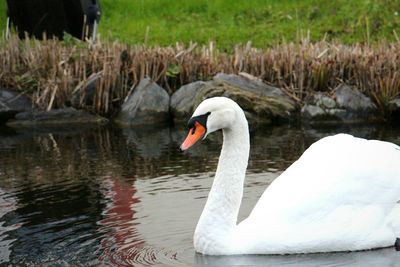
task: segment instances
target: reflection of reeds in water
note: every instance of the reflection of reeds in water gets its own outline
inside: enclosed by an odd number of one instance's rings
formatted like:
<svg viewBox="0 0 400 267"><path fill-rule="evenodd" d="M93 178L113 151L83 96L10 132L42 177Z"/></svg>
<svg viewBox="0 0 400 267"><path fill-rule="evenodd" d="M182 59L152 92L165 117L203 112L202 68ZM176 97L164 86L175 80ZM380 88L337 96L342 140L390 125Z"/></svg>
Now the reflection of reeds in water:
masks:
<svg viewBox="0 0 400 267"><path fill-rule="evenodd" d="M9 139L14 145L7 152L0 156L0 171L3 177L7 177L10 179L3 179L0 184L3 188L11 188L18 183L24 184L27 181L37 184L62 184L69 183L74 184L70 181L78 181L83 183L92 182L96 183L94 178L99 177L108 171L119 176L123 173L129 173L129 170L125 170L120 158L114 158L114 155L119 154L115 151L121 151L124 144L117 138L111 138L108 129L98 129L73 129L69 131L65 129L57 132L53 132L34 133L21 131L18 135L10 136ZM6 162L11 162L14 164L6 164ZM12 179L12 177L19 177L18 179Z"/></svg>
<svg viewBox="0 0 400 267"><path fill-rule="evenodd" d="M70 105L104 114L110 114L118 107L141 78L148 76L171 93L182 85L193 81L211 79L217 72L233 73L246 72L260 78L266 82L282 88L296 100L301 101L308 95L316 91L329 91L342 82L355 86L368 95L372 96L380 108L385 111L388 102L399 94L400 81L398 60L400 56L400 48L398 44L381 43L375 46L360 44L350 46L325 42L311 43L305 40L298 44L282 44L266 49L253 48L250 43L243 46L236 46L232 53L223 53L217 50L214 43L201 47L194 44L165 47L150 47L142 45L131 46L117 42L102 42L93 50L89 49L86 44L70 38L63 41L49 40L39 41L30 39L20 40L15 35L0 44L0 62L1 66L0 85L19 89L32 95L34 103L42 109L51 109ZM92 101L88 102L84 101L86 83L92 74L99 74L100 78ZM72 101L74 94L80 101Z"/></svg>
<svg viewBox="0 0 400 267"><path fill-rule="evenodd" d="M105 174L117 177L137 177L141 179L162 175L187 173L195 164L201 166L207 165L209 158L192 159L188 164L181 164L178 169L169 166L176 166L182 159L181 154L178 149L178 142L182 142L180 135L176 142L170 138L169 129L158 129L150 132L142 130L124 130L113 128L101 128L95 129L91 128L85 129L62 129L56 132L48 132L36 133L20 131L18 135L10 135L7 140L14 145L6 150L1 150L8 152L0 153L0 178L8 178L0 180L0 186L4 188L11 188L17 184L29 181L35 184L62 183L73 181L80 181L85 184L88 180L96 183L97 178L101 179ZM24 179L13 179L13 177L24 177Z"/></svg>

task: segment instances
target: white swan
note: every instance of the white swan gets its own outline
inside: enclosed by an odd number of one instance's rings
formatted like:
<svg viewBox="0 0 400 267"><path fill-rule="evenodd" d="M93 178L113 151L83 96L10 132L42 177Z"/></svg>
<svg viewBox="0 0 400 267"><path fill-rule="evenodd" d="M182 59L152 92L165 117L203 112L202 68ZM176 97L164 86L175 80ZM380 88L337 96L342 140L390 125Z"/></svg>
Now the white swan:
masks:
<svg viewBox="0 0 400 267"><path fill-rule="evenodd" d="M248 218L237 225L237 218L242 198L243 186L249 153L249 139L248 124L243 111L234 101L223 97L216 97L205 100L198 106L189 122L189 134L181 146L181 150L186 150L199 140L215 130L223 129L223 144L213 184L203 211L197 225L194 236L194 247L197 252L212 255L253 254L280 254L362 250L383 247L393 246L400 235L400 206L397 202L400 198L400 147L388 142L360 139L344 133L324 138L316 142L266 189Z"/></svg>

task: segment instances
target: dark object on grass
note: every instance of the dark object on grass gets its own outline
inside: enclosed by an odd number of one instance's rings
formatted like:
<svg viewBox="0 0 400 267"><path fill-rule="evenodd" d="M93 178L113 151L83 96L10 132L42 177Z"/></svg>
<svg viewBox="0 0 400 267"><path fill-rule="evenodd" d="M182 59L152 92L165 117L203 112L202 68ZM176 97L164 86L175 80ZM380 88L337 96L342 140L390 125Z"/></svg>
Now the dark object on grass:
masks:
<svg viewBox="0 0 400 267"><path fill-rule="evenodd" d="M93 29L93 24L98 23L100 19L100 13L99 0L7 0L8 12L13 25L16 27L20 38L24 38L26 32L30 37L43 38L43 33L49 38L55 37L62 39L65 31L75 37L80 39L85 36L84 31L85 15L88 17L89 35Z"/></svg>

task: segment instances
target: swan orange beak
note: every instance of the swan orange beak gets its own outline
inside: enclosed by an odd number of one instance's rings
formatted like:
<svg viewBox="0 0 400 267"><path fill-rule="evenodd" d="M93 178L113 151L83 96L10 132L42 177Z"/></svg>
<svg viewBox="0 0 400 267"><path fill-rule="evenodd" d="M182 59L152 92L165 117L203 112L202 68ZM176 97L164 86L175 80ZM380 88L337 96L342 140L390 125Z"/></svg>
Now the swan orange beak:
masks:
<svg viewBox="0 0 400 267"><path fill-rule="evenodd" d="M180 147L182 151L186 150L195 144L198 140L202 138L206 132L206 128L198 122L196 121L193 127L189 129L189 132L186 138Z"/></svg>

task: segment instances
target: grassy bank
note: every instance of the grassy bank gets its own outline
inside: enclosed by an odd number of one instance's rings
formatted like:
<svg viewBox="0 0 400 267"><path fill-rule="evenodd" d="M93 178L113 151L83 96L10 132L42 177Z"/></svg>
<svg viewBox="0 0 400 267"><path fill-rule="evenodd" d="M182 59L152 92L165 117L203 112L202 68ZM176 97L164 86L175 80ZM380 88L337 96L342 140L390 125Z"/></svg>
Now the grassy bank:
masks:
<svg viewBox="0 0 400 267"><path fill-rule="evenodd" d="M389 41L397 41L395 31L399 29L400 23L400 1L396 0L339 0L335 1L325 0L304 0L300 1L286 0L275 1L257 0L248 1L208 0L176 0L172 1L162 0L101 0L103 14L100 26L100 32L103 38L110 36L113 40L117 39L130 44L143 44L159 46L173 45L178 42L187 44L191 41L201 44L206 44L210 41L215 41L220 49L231 51L236 44L244 44L251 40L254 47L262 48L269 47L278 43L296 41L309 36L311 41L319 41L325 39L329 41L335 40L345 44L361 42L373 43L385 39ZM5 1L0 1L0 24L4 30L5 22Z"/></svg>
<svg viewBox="0 0 400 267"><path fill-rule="evenodd" d="M400 44L381 43L376 45L359 44L355 45L345 45L323 41L315 43L305 39L297 44L281 44L265 49L254 48L250 45L237 46L231 54L216 50L212 42L207 46L194 45L190 46L179 45L167 47L132 46L117 42L100 43L94 51L87 48L87 43L72 40L60 41L50 40L41 42L33 40L20 40L14 35L10 40L4 41L0 44L0 86L16 88L32 96L34 103L41 109L48 109L70 106L91 110L97 113L111 115L120 105L134 85L144 76L148 76L172 93L182 85L195 81L211 79L217 72L233 73L246 72L258 77L267 83L282 88L295 100L300 104L309 96L318 91L323 91L330 95L335 87L344 82L357 88L371 97L384 113L389 101L400 94L400 65L398 61L400 57ZM101 77L91 103L85 102L86 84L93 74Z"/></svg>
<svg viewBox="0 0 400 267"><path fill-rule="evenodd" d="M54 40L40 41L30 40L19 40L15 35L9 40L0 39L0 86L16 88L30 95L37 106L43 110L71 106L87 109L102 114L111 115L119 106L131 89L143 76L149 76L171 93L184 84L198 80L209 80L218 72L232 73L247 72L268 83L284 89L291 97L301 104L307 96L318 91L324 91L328 93L339 84L343 82L354 86L371 97L382 111L386 112L388 102L400 94L400 43L397 39L396 30L400 25L400 19L397 9L400 9L400 1L377 0L373 1L320 1L314 0L292 1L234 1L220 0L210 1L188 0L163 1L159 0L123 1L102 0L103 15L100 27L101 42L94 51L88 49L86 44L70 37L61 42ZM85 102L85 86L93 75L101 77L91 103ZM0 26L5 26L5 1L0 1Z"/></svg>
<svg viewBox="0 0 400 267"><path fill-rule="evenodd" d="M311 0L293 1L289 0L273 1L258 0L248 1L239 1L217 0L213 1L185 0L170 1L154 0L139 1L121 0L117 2L103 0L104 14L101 28L103 36L108 31L112 32L114 37L130 43L144 42L146 38L148 44L157 45L170 45L177 41L186 42L193 41L204 44L211 40L217 42L222 49L230 49L236 44L251 41L255 47L265 47L283 41L299 41L301 37L306 37L308 30L312 41L322 40L325 36L328 40L336 39L343 43L372 42L386 38L390 40L396 40L393 32L400 24L400 19L396 12L400 12L399 1L376 0L370 1L341 0L335 1L321 0Z"/></svg>

